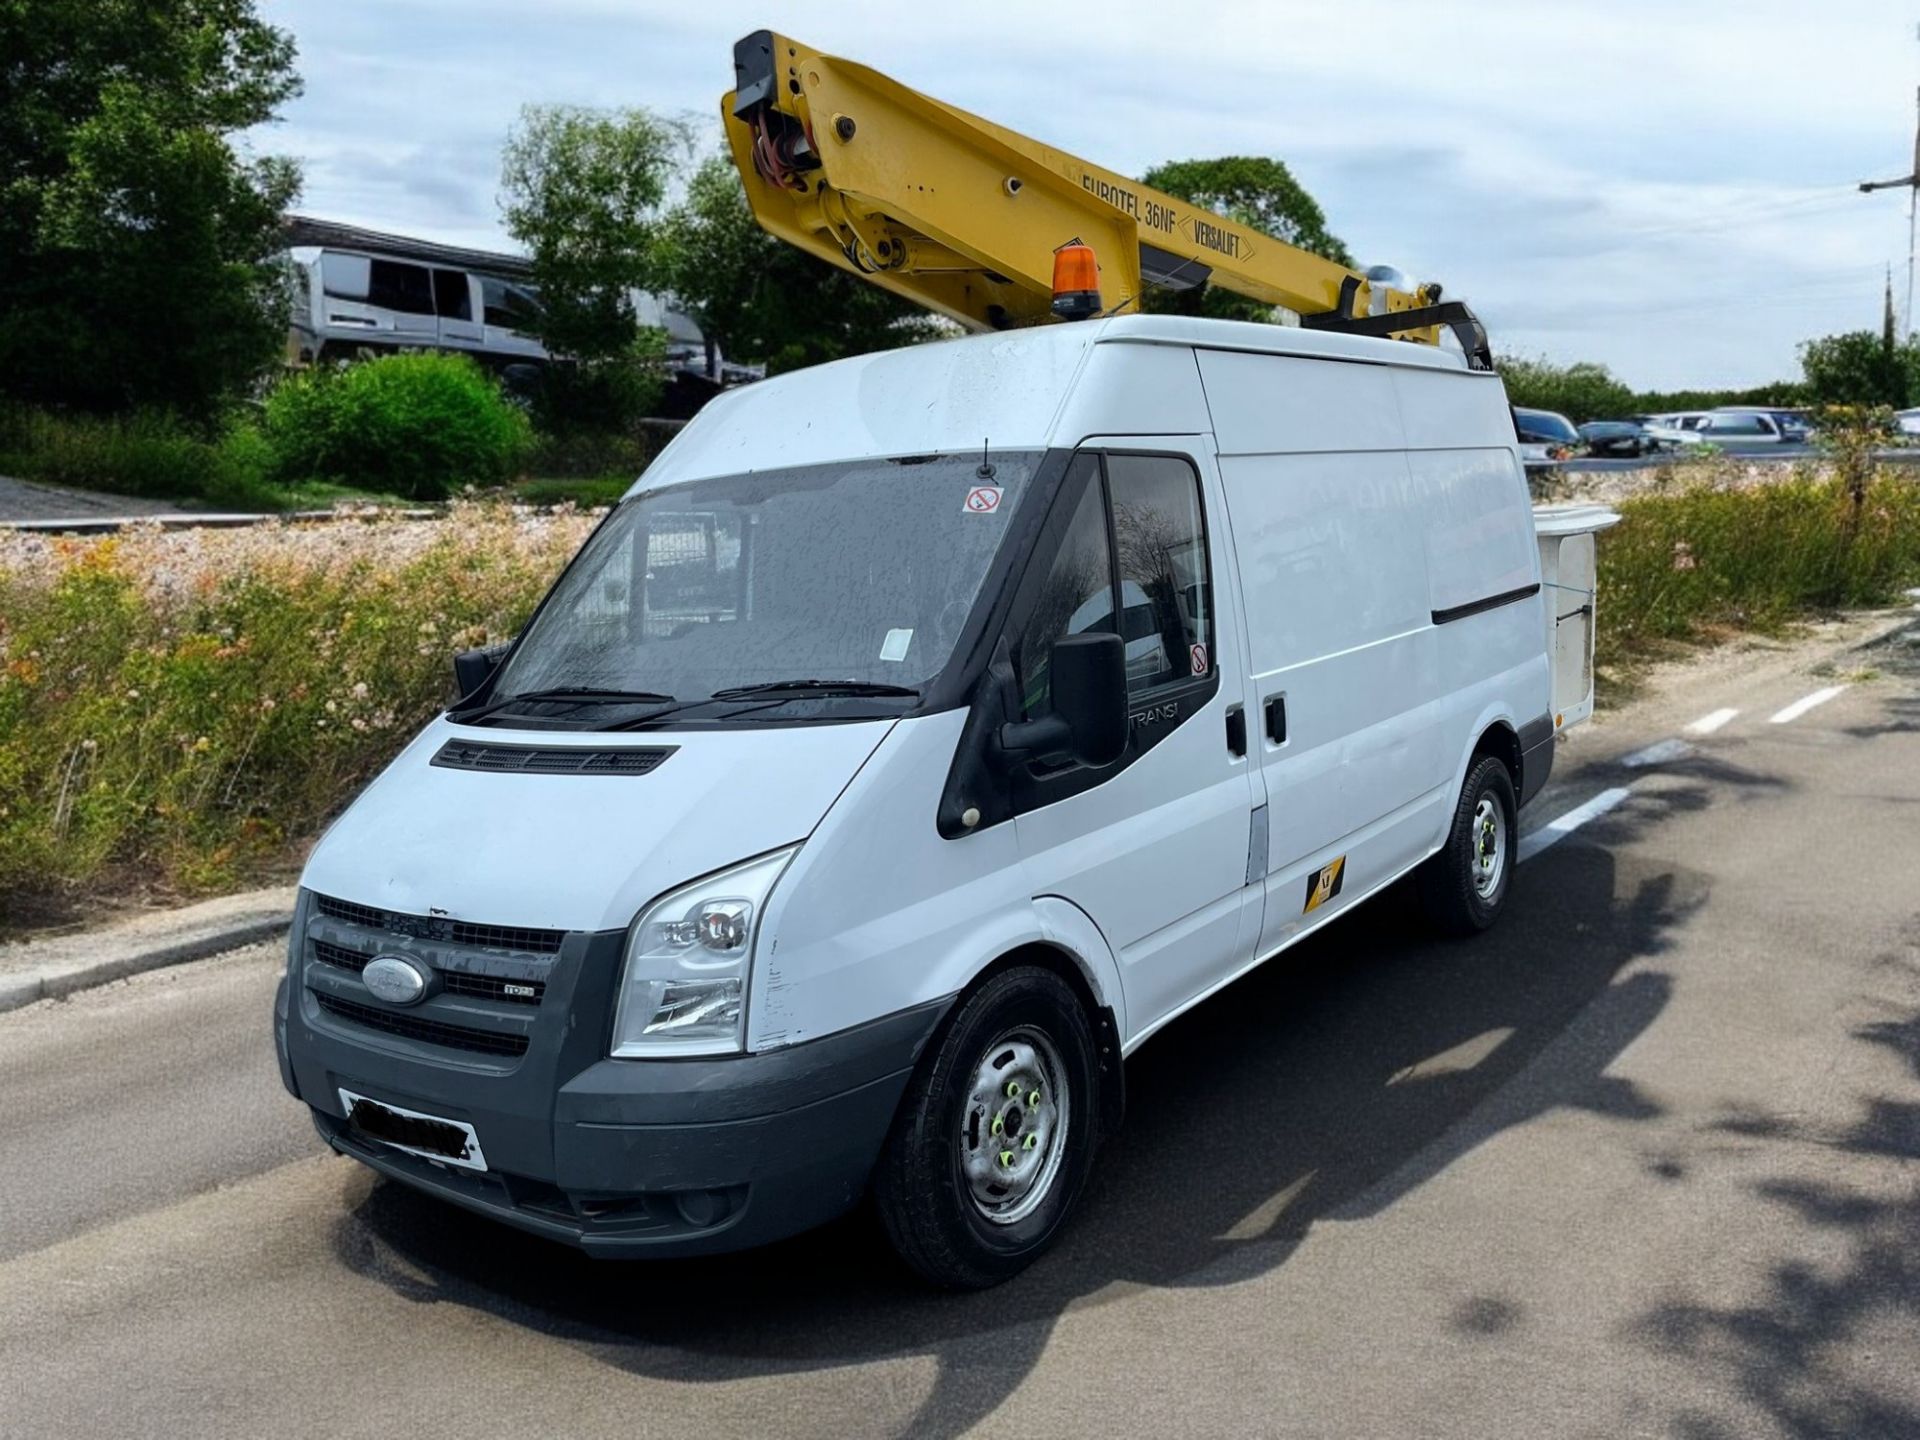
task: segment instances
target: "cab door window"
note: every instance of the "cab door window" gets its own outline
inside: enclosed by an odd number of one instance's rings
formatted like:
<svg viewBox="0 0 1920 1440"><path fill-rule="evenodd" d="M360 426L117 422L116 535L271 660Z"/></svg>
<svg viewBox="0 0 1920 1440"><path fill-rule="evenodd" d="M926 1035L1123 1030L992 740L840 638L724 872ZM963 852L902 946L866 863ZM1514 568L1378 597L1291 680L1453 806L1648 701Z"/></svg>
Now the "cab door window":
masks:
<svg viewBox="0 0 1920 1440"><path fill-rule="evenodd" d="M1172 456L1112 454L1105 458L1121 604L1121 633L1125 641L1130 701L1154 696L1162 690L1210 677L1214 663L1209 575L1197 477L1189 463Z"/></svg>
<svg viewBox="0 0 1920 1440"><path fill-rule="evenodd" d="M1014 652L1023 714L1030 719L1048 713L1051 707L1049 664L1053 644L1070 635L1114 632L1113 569L1098 460L1094 455L1078 456L1067 479L1068 493L1076 486L1082 487L1080 497Z"/></svg>

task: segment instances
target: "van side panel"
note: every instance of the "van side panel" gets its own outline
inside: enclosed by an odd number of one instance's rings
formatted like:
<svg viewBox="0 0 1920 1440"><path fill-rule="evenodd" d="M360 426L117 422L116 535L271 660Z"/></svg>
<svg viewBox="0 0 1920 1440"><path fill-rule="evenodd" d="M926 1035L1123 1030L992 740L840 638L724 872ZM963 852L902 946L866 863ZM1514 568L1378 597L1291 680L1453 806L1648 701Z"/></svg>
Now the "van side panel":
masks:
<svg viewBox="0 0 1920 1440"><path fill-rule="evenodd" d="M1346 905L1426 854L1452 756L1441 740L1441 667L1431 608L1422 496L1405 458L1390 368L1224 352L1201 352L1201 366L1221 451L1219 459L1247 616L1250 738L1258 736L1269 801L1267 901L1260 953L1270 953L1329 912L1326 903L1305 911L1306 877L1342 856L1345 875L1332 909ZM1284 739L1266 734L1269 705L1284 705Z"/></svg>
<svg viewBox="0 0 1920 1440"><path fill-rule="evenodd" d="M1408 468L1425 510L1423 530L1439 673L1443 680L1440 728L1453 786L1458 784L1473 746L1488 724L1504 722L1519 733L1548 713L1550 668L1540 638L1546 622L1533 518L1526 482L1514 446L1502 387L1488 376L1397 370L1393 383L1409 433ZM1431 843L1442 842L1446 815L1436 817ZM1505 602L1481 610L1472 607L1504 598Z"/></svg>
<svg viewBox="0 0 1920 1440"><path fill-rule="evenodd" d="M1239 455L1315 452L1399 451L1407 444L1394 386L1394 370L1387 366L1204 349L1196 351L1220 453Z"/></svg>

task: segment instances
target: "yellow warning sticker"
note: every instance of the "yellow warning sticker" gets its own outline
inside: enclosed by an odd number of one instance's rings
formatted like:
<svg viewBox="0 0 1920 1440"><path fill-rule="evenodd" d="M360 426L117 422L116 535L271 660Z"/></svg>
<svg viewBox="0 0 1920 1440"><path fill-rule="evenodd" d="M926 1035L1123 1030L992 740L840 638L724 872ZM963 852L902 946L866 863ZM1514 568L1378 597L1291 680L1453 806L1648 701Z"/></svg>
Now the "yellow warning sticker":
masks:
<svg viewBox="0 0 1920 1440"><path fill-rule="evenodd" d="M1310 913L1340 893L1343 879L1345 857L1341 855L1308 877L1307 890L1303 913Z"/></svg>

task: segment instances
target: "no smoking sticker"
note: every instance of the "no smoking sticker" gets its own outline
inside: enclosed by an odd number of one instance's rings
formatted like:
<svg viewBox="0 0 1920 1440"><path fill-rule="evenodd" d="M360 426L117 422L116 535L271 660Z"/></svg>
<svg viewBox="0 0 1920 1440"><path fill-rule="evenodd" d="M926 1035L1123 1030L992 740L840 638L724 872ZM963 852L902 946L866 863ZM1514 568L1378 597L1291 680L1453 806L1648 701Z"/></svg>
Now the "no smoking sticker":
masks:
<svg viewBox="0 0 1920 1440"><path fill-rule="evenodd" d="M995 513L999 507L1002 495L1002 487L982 485L973 487L967 494L964 505L966 513L983 515Z"/></svg>
<svg viewBox="0 0 1920 1440"><path fill-rule="evenodd" d="M1207 675L1209 667L1209 660L1207 648L1204 644L1197 643L1190 645L1190 674L1197 677Z"/></svg>

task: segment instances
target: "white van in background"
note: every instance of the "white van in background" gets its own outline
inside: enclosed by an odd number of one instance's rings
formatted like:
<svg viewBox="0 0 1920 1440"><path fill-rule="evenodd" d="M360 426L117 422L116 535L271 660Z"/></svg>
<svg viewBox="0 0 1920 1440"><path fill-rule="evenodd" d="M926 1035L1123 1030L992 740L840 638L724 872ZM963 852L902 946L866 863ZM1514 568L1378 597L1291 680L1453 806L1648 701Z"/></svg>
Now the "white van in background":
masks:
<svg viewBox="0 0 1920 1440"><path fill-rule="evenodd" d="M406 348L465 352L496 368L546 363L552 357L536 336L541 309L539 293L525 273L525 262L493 256L502 272L510 262L519 265L517 273L499 273L481 268L489 256L422 244L420 258L339 244L292 246L286 253L292 281L291 358L301 364L360 358ZM637 290L630 293L637 325L661 329L665 336L664 364L671 376L708 379L712 389L761 378L765 368L729 363L691 318L660 297ZM435 254L475 256L465 264L426 259Z"/></svg>
<svg viewBox="0 0 1920 1440"><path fill-rule="evenodd" d="M287 251L294 279L293 349L303 364L406 348L427 348L464 351L504 363L545 361L549 355L532 333L540 311L537 293L526 282L449 265L434 265L387 255L331 247L297 246Z"/></svg>
<svg viewBox="0 0 1920 1440"><path fill-rule="evenodd" d="M725 393L692 421L591 538L508 650L459 657L462 698L409 746L328 832L306 867L275 1024L283 1077L331 1146L398 1180L597 1255L689 1254L758 1244L831 1219L871 1191L890 1240L915 1269L940 1285L985 1286L1016 1272L1052 1241L1123 1109L1123 1057L1208 995L1408 873L1440 928L1464 936L1493 924L1511 892L1518 813L1552 768L1557 611L1544 606L1539 546L1502 383L1439 348L1264 325L1133 315L918 346L839 362Z"/></svg>

